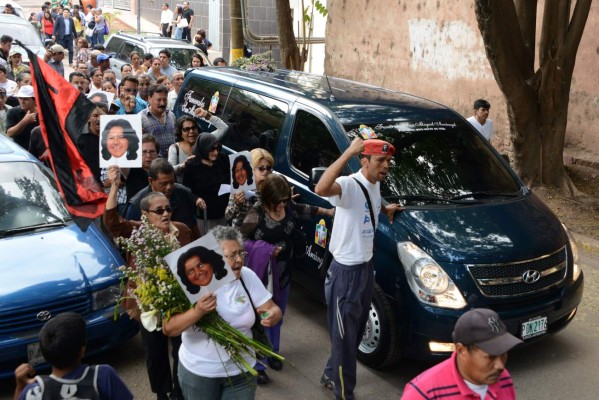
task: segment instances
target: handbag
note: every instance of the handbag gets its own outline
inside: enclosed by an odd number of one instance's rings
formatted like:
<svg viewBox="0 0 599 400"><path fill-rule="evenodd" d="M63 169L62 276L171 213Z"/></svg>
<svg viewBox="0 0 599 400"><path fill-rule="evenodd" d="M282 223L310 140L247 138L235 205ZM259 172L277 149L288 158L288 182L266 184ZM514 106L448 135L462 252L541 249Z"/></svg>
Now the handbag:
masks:
<svg viewBox="0 0 599 400"><path fill-rule="evenodd" d="M105 22L104 34L107 35L111 34L110 33L110 32L109 28L108 23Z"/></svg>
<svg viewBox="0 0 599 400"><path fill-rule="evenodd" d="M181 18L180 22L177 25L177 27L181 29L189 27L188 26L188 20L185 18Z"/></svg>
<svg viewBox="0 0 599 400"><path fill-rule="evenodd" d="M260 324L261 318L257 311L250 294L244 282L242 277L239 278L244 289L248 296L253 310L255 314L255 321L251 329L252 333L253 339L267 347L271 350L273 350L273 346L267 334L264 326Z"/></svg>

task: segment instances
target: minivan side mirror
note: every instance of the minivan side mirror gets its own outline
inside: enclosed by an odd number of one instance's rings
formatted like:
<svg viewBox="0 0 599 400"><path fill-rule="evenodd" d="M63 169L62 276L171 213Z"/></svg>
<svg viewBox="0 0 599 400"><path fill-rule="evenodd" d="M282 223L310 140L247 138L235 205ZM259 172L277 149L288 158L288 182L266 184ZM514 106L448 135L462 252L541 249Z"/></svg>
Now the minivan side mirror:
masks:
<svg viewBox="0 0 599 400"><path fill-rule="evenodd" d="M309 186L312 191L314 191L317 184L326 170L326 167L314 167L316 168L312 168L309 182Z"/></svg>

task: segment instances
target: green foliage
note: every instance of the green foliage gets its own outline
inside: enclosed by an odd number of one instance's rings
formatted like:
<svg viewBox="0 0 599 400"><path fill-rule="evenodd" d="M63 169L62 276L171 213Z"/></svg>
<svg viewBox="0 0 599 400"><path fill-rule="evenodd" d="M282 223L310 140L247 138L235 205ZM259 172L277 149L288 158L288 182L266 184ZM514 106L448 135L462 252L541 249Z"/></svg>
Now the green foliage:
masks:
<svg viewBox="0 0 599 400"><path fill-rule="evenodd" d="M267 51L267 52L254 55L248 58L242 57L234 60L231 66L238 67L243 70L252 71L258 71L275 72L277 68L275 62L272 58L272 51Z"/></svg>
<svg viewBox="0 0 599 400"><path fill-rule="evenodd" d="M324 17L326 17L328 13L328 10L325 5L324 5L318 0L317 0L314 2L314 6L319 13Z"/></svg>

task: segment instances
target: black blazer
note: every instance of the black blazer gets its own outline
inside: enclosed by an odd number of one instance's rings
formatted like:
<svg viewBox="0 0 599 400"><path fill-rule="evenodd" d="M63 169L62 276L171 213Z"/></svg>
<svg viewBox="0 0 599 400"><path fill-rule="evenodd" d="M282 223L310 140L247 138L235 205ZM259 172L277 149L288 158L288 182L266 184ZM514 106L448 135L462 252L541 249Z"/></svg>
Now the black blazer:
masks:
<svg viewBox="0 0 599 400"><path fill-rule="evenodd" d="M69 17L66 21L62 15L56 18L54 26L53 35L58 39L62 40L65 36L65 32L66 24L70 24L70 33L74 38L75 32L75 25L72 17Z"/></svg>

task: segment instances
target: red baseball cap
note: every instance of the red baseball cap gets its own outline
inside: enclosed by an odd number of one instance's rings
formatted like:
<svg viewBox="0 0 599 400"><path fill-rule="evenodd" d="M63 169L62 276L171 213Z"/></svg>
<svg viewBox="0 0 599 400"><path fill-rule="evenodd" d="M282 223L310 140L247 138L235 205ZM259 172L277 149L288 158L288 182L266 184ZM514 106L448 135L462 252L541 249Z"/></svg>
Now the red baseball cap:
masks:
<svg viewBox="0 0 599 400"><path fill-rule="evenodd" d="M369 139L364 141L364 149L362 154L367 155L378 155L389 156L393 155L395 151L395 147L393 145L386 141L378 139Z"/></svg>

